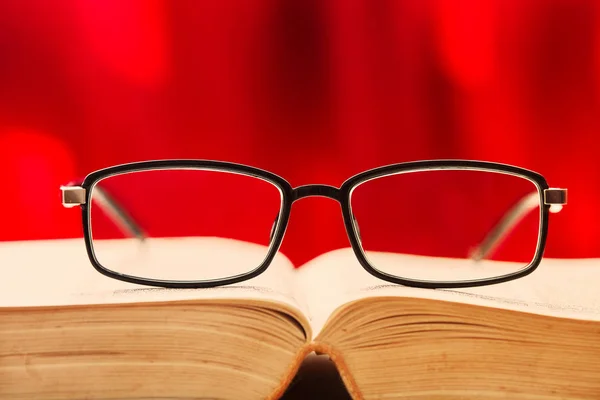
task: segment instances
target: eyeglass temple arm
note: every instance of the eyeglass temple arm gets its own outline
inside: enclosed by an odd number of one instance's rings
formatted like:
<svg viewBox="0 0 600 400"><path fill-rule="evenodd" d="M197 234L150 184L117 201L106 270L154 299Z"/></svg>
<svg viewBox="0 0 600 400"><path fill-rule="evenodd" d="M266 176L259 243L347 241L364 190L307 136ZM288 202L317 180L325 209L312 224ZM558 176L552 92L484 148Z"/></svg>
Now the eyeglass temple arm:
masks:
<svg viewBox="0 0 600 400"><path fill-rule="evenodd" d="M539 206L539 193L536 191L522 197L519 201L504 214L500 220L489 232L481 243L475 249L470 252L470 258L476 261L484 259L493 252L508 235L520 221L522 221L528 214ZM550 205L550 212L559 212L562 208L562 206L567 204L567 189L554 188L544 189L544 205Z"/></svg>
<svg viewBox="0 0 600 400"><path fill-rule="evenodd" d="M110 196L107 191L99 186L95 186L92 195L93 199L97 202L100 207L119 228L124 233L130 236L143 240L147 237L143 230L140 226L113 197ZM69 208L82 205L86 203L86 189L80 186L72 186L69 185L61 187L62 195L62 203L64 207Z"/></svg>

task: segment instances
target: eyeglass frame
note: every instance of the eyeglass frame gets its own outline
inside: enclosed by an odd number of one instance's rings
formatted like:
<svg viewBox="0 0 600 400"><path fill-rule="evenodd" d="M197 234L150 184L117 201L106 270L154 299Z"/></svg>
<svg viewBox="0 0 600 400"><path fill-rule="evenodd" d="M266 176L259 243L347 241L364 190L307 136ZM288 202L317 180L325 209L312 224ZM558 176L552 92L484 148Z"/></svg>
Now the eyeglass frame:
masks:
<svg viewBox="0 0 600 400"><path fill-rule="evenodd" d="M362 267L370 274L384 281L410 287L433 289L447 289L485 286L514 280L531 274L540 264L545 250L548 228L549 215L551 206L561 206L567 204L567 188L550 188L542 174L520 167L494 162L454 159L414 161L387 165L362 172L347 179L339 188L331 185L315 184L294 187L282 177L268 171L246 165L223 161L183 159L134 162L101 169L88 174L81 183L71 183L61 187L63 206L68 208L81 206L84 238L87 254L94 268L100 273L111 278L131 283L164 288L211 288L233 284L249 280L263 273L269 266L280 248L288 225L292 203L303 198L318 196L335 200L340 203L345 229L353 251ZM153 170L200 170L235 173L264 180L274 185L281 193L281 207L273 229L267 254L262 263L249 272L225 278L196 281L180 281L149 279L119 273L102 266L95 255L91 228L91 200L97 183L112 176ZM441 170L470 170L511 175L526 179L535 185L539 194L540 222L536 252L531 262L518 271L496 277L456 281L428 281L398 277L381 271L370 264L360 241L360 237L351 208L351 192L361 184L369 180L397 174ZM139 238L144 238L144 234L133 220L107 196L106 201L131 232ZM506 221L501 221L491 234L491 240L497 240L498 235L506 234ZM510 210L514 214L529 212L519 205Z"/></svg>

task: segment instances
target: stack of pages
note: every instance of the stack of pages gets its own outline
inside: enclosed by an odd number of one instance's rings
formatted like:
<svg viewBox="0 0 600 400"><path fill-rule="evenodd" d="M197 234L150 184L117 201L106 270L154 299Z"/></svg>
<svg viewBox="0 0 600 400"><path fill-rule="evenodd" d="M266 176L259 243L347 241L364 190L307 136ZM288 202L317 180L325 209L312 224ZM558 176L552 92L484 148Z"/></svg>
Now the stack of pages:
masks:
<svg viewBox="0 0 600 400"><path fill-rule="evenodd" d="M370 275L358 264L350 248L329 252L296 269L281 253L261 276L239 284L211 289L162 289L134 285L104 277L90 266L82 239L70 240L0 243L0 399L277 399L285 392L303 359L311 352L328 354L337 366L352 399L600 399L600 259L559 260L546 258L534 273L517 281L479 288L448 290L417 289L388 284ZM164 241L154 259L162 261L172 255L192 257L201 246L222 246L232 263L262 250L255 245L231 240L184 238ZM409 268L439 269L441 275L473 266L462 260L389 254Z"/></svg>

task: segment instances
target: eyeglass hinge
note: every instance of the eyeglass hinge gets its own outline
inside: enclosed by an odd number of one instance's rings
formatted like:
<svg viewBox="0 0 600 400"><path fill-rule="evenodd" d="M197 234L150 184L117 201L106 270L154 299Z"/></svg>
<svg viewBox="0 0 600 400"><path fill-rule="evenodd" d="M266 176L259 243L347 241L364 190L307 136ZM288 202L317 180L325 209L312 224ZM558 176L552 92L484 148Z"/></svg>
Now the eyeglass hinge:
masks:
<svg viewBox="0 0 600 400"><path fill-rule="evenodd" d="M78 186L61 186L62 196L62 203L64 207L69 208L75 207L86 203L86 189L82 187Z"/></svg>
<svg viewBox="0 0 600 400"><path fill-rule="evenodd" d="M567 189L561 188L550 188L544 190L544 205L567 205Z"/></svg>

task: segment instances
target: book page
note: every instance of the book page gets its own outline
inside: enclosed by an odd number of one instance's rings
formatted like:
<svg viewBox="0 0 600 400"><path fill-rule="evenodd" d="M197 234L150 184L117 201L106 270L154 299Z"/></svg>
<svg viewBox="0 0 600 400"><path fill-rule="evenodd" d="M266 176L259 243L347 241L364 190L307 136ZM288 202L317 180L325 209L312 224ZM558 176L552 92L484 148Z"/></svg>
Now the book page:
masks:
<svg viewBox="0 0 600 400"><path fill-rule="evenodd" d="M250 299L282 303L304 315L303 305L294 298L293 287L294 266L285 256L278 253L268 269L257 277L247 281L222 287L203 289L168 289L132 284L107 277L96 271L88 259L84 242L82 238L58 240L9 242L0 242L0 266L2 273L0 284L0 307L17 307L50 306L179 300L214 299ZM186 276L194 277L194 266L198 267L197 261L201 259L204 266L218 265L221 270L217 272L224 275L239 269L238 264L266 255L264 246L227 239L215 238L186 238L160 239L150 238L153 246L135 248L135 252L145 251L142 257L125 257L127 274L156 276L161 268L189 268ZM110 258L116 254L129 256L133 254L128 239L105 242L103 252L105 261L114 262ZM218 260L210 259L218 256Z"/></svg>
<svg viewBox="0 0 600 400"><path fill-rule="evenodd" d="M473 288L451 289L423 289L406 287L381 280L368 273L360 264L351 249L341 249L323 255L307 263L297 271L297 284L306 291L309 312L315 338L329 317L338 307L349 302L370 297L396 296L425 298L468 303L564 317L600 320L600 292L596 289L600 278L600 259L544 259L535 271L525 277L499 284ZM431 276L438 276L440 280L469 276L471 268L495 268L499 271L515 271L515 266L507 263L492 261L480 261L476 263L470 260L381 253L375 257L385 257L387 262L402 264L402 272L417 268L422 277L423 268L431 270Z"/></svg>

